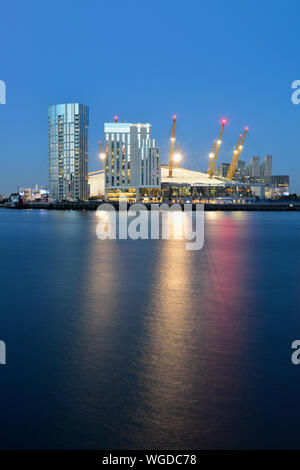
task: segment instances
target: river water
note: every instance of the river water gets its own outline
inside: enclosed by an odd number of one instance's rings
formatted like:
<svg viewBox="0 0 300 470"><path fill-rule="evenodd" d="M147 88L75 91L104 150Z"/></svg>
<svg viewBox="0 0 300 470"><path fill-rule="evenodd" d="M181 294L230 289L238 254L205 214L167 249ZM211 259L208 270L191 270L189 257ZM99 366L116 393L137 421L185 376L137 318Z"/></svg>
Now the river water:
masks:
<svg viewBox="0 0 300 470"><path fill-rule="evenodd" d="M26 449L181 449L298 448L300 440L300 407L299 403L300 367L291 363L291 342L300 337L300 214L294 213L209 212L205 216L205 244L201 251L187 251L183 240L99 240L96 236L97 219L94 212L77 212L0 209L0 287L0 339L6 342L7 364L0 366L0 447Z"/></svg>

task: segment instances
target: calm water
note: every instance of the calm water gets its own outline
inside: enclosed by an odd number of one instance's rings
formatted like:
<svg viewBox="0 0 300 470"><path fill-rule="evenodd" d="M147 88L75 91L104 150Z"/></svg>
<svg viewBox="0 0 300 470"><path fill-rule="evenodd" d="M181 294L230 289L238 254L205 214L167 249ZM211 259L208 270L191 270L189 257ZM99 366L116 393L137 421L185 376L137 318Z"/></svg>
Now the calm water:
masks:
<svg viewBox="0 0 300 470"><path fill-rule="evenodd" d="M96 213L1 210L0 215L0 249L1 255L0 338L7 343L7 366L0 366L0 448L85 448L89 449L146 448L300 448L300 368L291 364L291 341L300 338L300 213L206 213L205 248L197 252L185 251L183 241L99 241L95 236Z"/></svg>

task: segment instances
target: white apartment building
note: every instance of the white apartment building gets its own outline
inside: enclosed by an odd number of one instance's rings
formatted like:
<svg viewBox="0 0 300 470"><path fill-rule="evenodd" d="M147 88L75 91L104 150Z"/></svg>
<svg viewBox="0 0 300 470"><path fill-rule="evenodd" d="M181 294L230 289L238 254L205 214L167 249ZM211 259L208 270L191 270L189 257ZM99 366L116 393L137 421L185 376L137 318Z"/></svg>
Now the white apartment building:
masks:
<svg viewBox="0 0 300 470"><path fill-rule="evenodd" d="M142 194L154 194L159 189L161 184L160 167L160 159L159 148L157 147L156 140L152 138L151 132L152 128L151 124L139 124L113 122L115 123L104 123L106 163L105 164L105 190L107 199L112 200L117 200L121 197L125 197L130 201L139 199Z"/></svg>

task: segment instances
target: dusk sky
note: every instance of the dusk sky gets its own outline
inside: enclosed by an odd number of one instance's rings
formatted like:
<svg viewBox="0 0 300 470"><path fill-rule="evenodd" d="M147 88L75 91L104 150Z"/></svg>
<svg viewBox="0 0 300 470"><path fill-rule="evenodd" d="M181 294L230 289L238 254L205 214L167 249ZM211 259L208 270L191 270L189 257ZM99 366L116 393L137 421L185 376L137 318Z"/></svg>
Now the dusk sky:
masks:
<svg viewBox="0 0 300 470"><path fill-rule="evenodd" d="M90 114L89 141L89 170L100 169L98 141L103 139L103 124L118 115L120 121L152 123L152 131L161 149L162 163L167 163L172 114L177 114L176 135L185 156L184 167L205 171L213 141L218 135L221 117L230 120L223 134L223 144L218 163L231 160L233 148L244 126L250 126L241 160L247 160L254 155L263 158L267 153L273 155L273 173L291 175L291 191L300 193L300 107L291 103L292 81L300 79L299 60L299 29L300 7L299 1L278 2L270 1L217 1L213 2L154 0L148 2L115 0L111 2L93 1L62 1L40 2L24 1L1 2L1 26L0 30L1 52L0 80L5 80L7 88L7 105L0 105L0 148L1 166L0 193L15 191L18 186L31 187L35 184L48 184L48 106L57 103L79 102L89 106Z"/></svg>

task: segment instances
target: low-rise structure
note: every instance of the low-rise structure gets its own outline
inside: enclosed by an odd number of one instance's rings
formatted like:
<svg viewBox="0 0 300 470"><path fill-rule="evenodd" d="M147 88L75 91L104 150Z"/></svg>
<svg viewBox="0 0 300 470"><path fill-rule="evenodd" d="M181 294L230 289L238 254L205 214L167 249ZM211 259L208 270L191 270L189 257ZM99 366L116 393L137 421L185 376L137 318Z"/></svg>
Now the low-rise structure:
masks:
<svg viewBox="0 0 300 470"><path fill-rule="evenodd" d="M289 195L290 189L290 180L288 175L272 175L272 156L268 154L260 165L260 158L255 156L251 158L248 167L244 161L239 161L234 177L236 181L249 184L253 190L252 192L259 198L270 198L275 199L284 196ZM224 169L228 163L221 163L216 172L216 176L227 179L226 178Z"/></svg>
<svg viewBox="0 0 300 470"><path fill-rule="evenodd" d="M22 200L25 201L30 201L32 198L32 189L30 188L19 188L19 196L21 196Z"/></svg>

